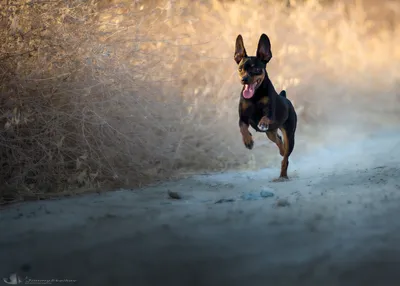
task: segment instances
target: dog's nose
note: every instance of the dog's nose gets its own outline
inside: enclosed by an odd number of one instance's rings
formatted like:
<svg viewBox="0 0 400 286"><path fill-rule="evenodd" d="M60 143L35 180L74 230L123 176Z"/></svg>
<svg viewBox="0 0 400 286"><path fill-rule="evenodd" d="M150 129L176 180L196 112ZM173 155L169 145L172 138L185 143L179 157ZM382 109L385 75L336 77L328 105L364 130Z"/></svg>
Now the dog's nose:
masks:
<svg viewBox="0 0 400 286"><path fill-rule="evenodd" d="M245 76L241 78L243 79L241 80L243 84L248 84L250 79L249 76Z"/></svg>

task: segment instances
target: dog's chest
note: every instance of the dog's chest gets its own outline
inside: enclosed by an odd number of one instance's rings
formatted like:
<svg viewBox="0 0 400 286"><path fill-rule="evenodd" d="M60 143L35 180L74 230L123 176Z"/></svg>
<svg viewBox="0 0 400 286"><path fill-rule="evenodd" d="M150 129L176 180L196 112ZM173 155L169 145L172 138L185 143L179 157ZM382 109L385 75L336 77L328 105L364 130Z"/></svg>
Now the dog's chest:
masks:
<svg viewBox="0 0 400 286"><path fill-rule="evenodd" d="M268 97L266 97L254 102L249 102L247 107L246 110L247 116L251 119L257 120L261 119L266 108L268 103Z"/></svg>
<svg viewBox="0 0 400 286"><path fill-rule="evenodd" d="M267 107L268 101L268 97L266 97L254 102L248 103L248 106L246 110L246 115L248 116L250 125L255 129L258 130L257 126L262 117L265 115L265 111Z"/></svg>

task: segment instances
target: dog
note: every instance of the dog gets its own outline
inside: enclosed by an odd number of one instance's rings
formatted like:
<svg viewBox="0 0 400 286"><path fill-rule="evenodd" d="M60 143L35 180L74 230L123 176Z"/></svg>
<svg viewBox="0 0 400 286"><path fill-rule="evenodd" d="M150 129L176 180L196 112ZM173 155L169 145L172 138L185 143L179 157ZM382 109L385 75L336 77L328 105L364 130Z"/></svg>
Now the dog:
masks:
<svg viewBox="0 0 400 286"><path fill-rule="evenodd" d="M242 36L239 34L236 39L234 59L238 66L238 73L243 87L240 94L239 107L239 126L245 148L252 149L254 145L252 135L249 130L249 125L257 132L261 132L265 133L269 139L276 144L282 157L280 176L278 181L288 179L287 171L289 163L289 157L294 149L295 141L295 135L297 124L297 115L294 107L290 100L286 97L286 92L284 89L278 94L269 78L266 67L272 57L270 39L266 34L262 34L259 40L257 49L256 56L248 56L245 49ZM278 133L278 129L282 131L283 139Z"/></svg>

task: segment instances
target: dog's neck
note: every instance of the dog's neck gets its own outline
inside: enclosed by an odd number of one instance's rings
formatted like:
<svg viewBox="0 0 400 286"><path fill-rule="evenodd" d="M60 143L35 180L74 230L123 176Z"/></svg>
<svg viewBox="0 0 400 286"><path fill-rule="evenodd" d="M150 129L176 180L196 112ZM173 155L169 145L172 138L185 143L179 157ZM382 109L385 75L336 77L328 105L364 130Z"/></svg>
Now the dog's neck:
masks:
<svg viewBox="0 0 400 286"><path fill-rule="evenodd" d="M264 95L267 94L267 96L273 96L278 95L266 71L265 77L259 88L255 91L254 98L255 99L257 100L258 99Z"/></svg>

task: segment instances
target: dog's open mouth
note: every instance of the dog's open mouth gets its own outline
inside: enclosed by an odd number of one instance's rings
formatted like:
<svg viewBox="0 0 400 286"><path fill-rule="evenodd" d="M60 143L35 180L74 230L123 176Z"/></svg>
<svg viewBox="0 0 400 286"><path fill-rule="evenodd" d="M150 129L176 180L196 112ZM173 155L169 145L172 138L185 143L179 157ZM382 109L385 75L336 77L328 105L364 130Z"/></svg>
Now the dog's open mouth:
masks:
<svg viewBox="0 0 400 286"><path fill-rule="evenodd" d="M261 81L260 79L259 79L254 82L255 83L249 84L245 84L244 86L243 93L243 97L247 99L250 99L254 95L256 87L258 86Z"/></svg>

